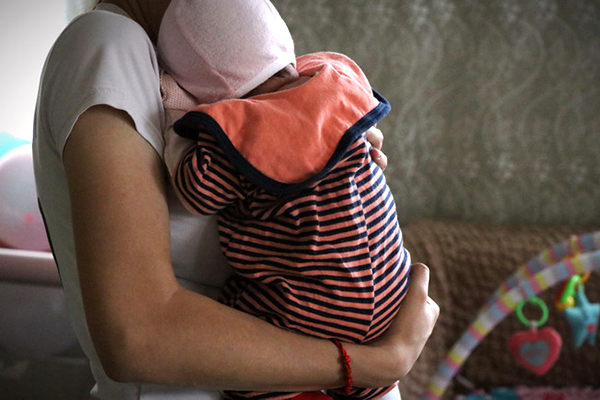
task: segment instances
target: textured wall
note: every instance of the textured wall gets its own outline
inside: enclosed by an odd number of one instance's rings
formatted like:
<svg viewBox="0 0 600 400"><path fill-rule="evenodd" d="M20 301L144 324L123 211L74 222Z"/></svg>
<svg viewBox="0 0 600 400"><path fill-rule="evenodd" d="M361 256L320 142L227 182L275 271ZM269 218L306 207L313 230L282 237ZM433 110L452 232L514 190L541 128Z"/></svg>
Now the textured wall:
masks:
<svg viewBox="0 0 600 400"><path fill-rule="evenodd" d="M394 110L380 125L387 137L383 148L391 160L386 175L396 196L399 215L403 222L424 218L439 218L498 223L571 224L585 225L600 222L600 0L273 0L294 34L298 54L324 50L344 52L354 58L370 77L372 85L391 101Z"/></svg>

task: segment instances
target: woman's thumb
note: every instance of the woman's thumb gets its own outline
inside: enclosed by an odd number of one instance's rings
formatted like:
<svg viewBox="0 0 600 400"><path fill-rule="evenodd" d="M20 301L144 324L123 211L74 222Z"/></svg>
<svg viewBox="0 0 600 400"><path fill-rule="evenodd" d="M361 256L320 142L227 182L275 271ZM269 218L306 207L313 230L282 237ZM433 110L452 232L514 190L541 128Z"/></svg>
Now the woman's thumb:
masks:
<svg viewBox="0 0 600 400"><path fill-rule="evenodd" d="M430 272L428 267L424 264L420 263L416 263L411 265L411 269L410 276L411 281L410 286L416 288L418 287L425 291L425 293L428 293L429 287Z"/></svg>

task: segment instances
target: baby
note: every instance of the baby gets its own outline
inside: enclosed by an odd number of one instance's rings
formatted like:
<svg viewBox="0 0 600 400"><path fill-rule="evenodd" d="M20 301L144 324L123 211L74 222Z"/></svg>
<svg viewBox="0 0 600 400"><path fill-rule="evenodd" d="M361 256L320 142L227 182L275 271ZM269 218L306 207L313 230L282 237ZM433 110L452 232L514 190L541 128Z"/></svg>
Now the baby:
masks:
<svg viewBox="0 0 600 400"><path fill-rule="evenodd" d="M165 132L165 158L174 187L184 205L192 212L201 215L218 214L221 248L235 273L223 289L222 302L285 329L333 340L343 349L341 342L369 342L385 331L396 314L408 287L410 256L404 246L392 195L381 170L371 159L365 133L387 114L391 106L373 90L363 72L352 60L341 54L325 52L295 57L293 41L285 23L268 0L173 0L165 15L159 32L158 53L164 71L162 84L168 120L176 122ZM351 378L348 369L347 388L328 392L331 396L347 396L373 400L397 388L350 388ZM299 393L225 393L231 397L291 399Z"/></svg>

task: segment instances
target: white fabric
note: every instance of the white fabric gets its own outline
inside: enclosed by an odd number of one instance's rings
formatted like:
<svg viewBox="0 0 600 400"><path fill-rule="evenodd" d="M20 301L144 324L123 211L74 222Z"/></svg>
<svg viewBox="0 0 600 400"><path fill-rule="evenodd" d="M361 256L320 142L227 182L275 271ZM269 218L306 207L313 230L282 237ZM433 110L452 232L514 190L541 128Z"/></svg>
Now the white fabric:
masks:
<svg viewBox="0 0 600 400"><path fill-rule="evenodd" d="M395 388L391 390L379 399L377 400L401 400L401 394L399 389L397 385L396 386Z"/></svg>
<svg viewBox="0 0 600 400"><path fill-rule="evenodd" d="M266 0L173 0L166 11L158 35L158 52L161 65L185 90L193 95L199 103L212 103L219 100L241 97L265 81L288 64L295 64L294 43L286 24L270 1Z"/></svg>
<svg viewBox="0 0 600 400"><path fill-rule="evenodd" d="M54 46L44 68L36 112L34 140L34 161L38 194L48 225L71 313L74 329L86 354L90 359L97 386L94 394L101 399L137 400L158 399L180 400L189 398L208 399L221 398L218 392L169 388L153 385L121 384L109 380L103 372L90 338L85 321L76 267L67 183L62 163L63 149L73 126L80 114L93 105L106 104L129 113L141 135L162 155L163 148L162 131L164 127L164 112L159 87L159 72L154 48L142 28L117 7L108 4L98 6L99 10L79 16L67 27ZM201 218L190 215L172 194L170 198L170 210L173 252L173 263L176 275L185 286L215 297L230 272L218 245L215 219L209 217Z"/></svg>

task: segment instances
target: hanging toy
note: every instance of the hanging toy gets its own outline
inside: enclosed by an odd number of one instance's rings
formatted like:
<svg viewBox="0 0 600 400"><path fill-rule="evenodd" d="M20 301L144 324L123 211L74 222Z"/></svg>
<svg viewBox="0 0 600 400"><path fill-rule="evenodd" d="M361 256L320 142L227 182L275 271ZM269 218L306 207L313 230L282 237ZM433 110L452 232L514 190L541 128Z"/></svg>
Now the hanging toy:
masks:
<svg viewBox="0 0 600 400"><path fill-rule="evenodd" d="M556 299L556 306L558 310L563 311L574 306L575 306L575 297L578 285L582 283L583 278L579 275L574 275L569 279L564 282L561 286L558 292Z"/></svg>
<svg viewBox="0 0 600 400"><path fill-rule="evenodd" d="M573 343L577 347L581 347L585 341L591 345L595 345L595 342L598 329L598 323L600 316L600 304L596 303L590 303L585 295L584 282L589 278L589 273L583 276L574 275L567 283L561 296L561 300L565 316L571 327Z"/></svg>
<svg viewBox="0 0 600 400"><path fill-rule="evenodd" d="M548 319L548 309L545 303L538 296L533 296L528 301L541 309L542 315L538 321L528 320L524 317L522 309L526 301L522 301L517 304L516 313L519 321L530 328L530 330L518 332L514 334L509 338L508 345L510 352L516 359L520 365L539 376L545 374L554 364L559 356L562 345L562 340L558 332L550 327L539 329Z"/></svg>

